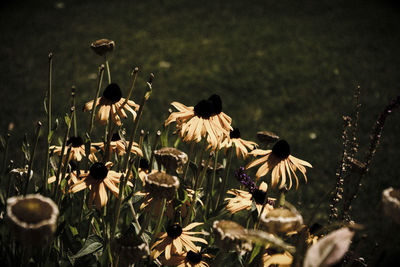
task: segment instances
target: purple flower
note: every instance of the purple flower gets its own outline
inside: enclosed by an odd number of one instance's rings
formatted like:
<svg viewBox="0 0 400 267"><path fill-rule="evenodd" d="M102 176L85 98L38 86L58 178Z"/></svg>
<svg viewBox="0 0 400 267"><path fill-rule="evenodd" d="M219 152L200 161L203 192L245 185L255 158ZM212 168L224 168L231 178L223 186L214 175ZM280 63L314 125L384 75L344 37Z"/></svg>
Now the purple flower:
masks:
<svg viewBox="0 0 400 267"><path fill-rule="evenodd" d="M248 188L251 194L255 189L257 189L257 187L256 185L249 175L247 175L244 171L244 167L240 167L239 169L235 171L235 176L240 183Z"/></svg>

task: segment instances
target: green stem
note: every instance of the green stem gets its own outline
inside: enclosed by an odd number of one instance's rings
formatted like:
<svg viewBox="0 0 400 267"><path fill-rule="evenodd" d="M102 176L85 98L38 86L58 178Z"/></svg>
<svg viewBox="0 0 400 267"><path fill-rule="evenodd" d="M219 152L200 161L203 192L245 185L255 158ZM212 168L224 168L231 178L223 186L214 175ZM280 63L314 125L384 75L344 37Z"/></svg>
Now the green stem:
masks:
<svg viewBox="0 0 400 267"><path fill-rule="evenodd" d="M40 121L37 124L37 126L35 136L35 141L34 145L29 162L28 168L26 176L26 182L24 192L24 197L27 193L30 179L30 173L33 167L33 163L37 146L40 134L40 131L42 124Z"/></svg>
<svg viewBox="0 0 400 267"><path fill-rule="evenodd" d="M135 67L131 74L132 77L133 75L133 77L130 89L127 97L126 98L125 102L126 104L129 100L133 91L137 76L138 71L139 71L138 67Z"/></svg>
<svg viewBox="0 0 400 267"><path fill-rule="evenodd" d="M152 82L154 78L154 76L151 72L149 80L147 83L147 89L145 93L139 108L137 116L134 123L134 126L129 139L129 143L126 152L124 162L124 166L123 171L127 169L130 156L134 138L138 127L141 115L142 115L144 106L150 96L152 92Z"/></svg>
<svg viewBox="0 0 400 267"><path fill-rule="evenodd" d="M225 192L226 183L229 175L229 171L231 166L232 156L232 150L233 152L232 146L230 149L229 147L227 159L228 159L227 165L225 169L225 174L221 183L219 193L216 202L215 210L217 210L218 206L223 203L223 196Z"/></svg>
<svg viewBox="0 0 400 267"><path fill-rule="evenodd" d="M69 146L67 152L66 157L66 161L63 167L64 167L62 175L60 181L61 181L65 178L67 170L68 170L68 166L70 154L71 152L72 146ZM57 201L55 202L59 205L60 204L61 196L61 182L60 185L56 187L58 188L59 186L60 190L56 189L56 193L55 198Z"/></svg>
<svg viewBox="0 0 400 267"><path fill-rule="evenodd" d="M53 193L53 199L55 199L59 185L60 177L62 166L64 159L64 155L66 143L70 132L71 124L71 120L67 125L67 127L63 141L61 152L61 157L59 162L57 171L56 175L56 179L54 188ZM71 108L70 112L70 116L73 116L73 109ZM65 162L64 164L66 164Z"/></svg>
<svg viewBox="0 0 400 267"><path fill-rule="evenodd" d="M112 132L114 127L113 126L111 115L111 108L110 110L108 122L108 125L106 129L105 140L105 155L103 160L104 162L105 163L110 160L110 145L112 136Z"/></svg>
<svg viewBox="0 0 400 267"><path fill-rule="evenodd" d="M160 213L157 224L156 225L155 231L153 235L152 234L152 239L150 243L152 244L155 238L160 231L160 230L164 215L166 203L166 198L163 198L162 201L162 206L160 212Z"/></svg>
<svg viewBox="0 0 400 267"><path fill-rule="evenodd" d="M154 155L154 151L155 151L160 140L161 132L159 129L156 134L155 140L153 144L153 146L151 152L150 160L149 165L152 170L153 168ZM162 166L158 166L159 168Z"/></svg>
<svg viewBox="0 0 400 267"><path fill-rule="evenodd" d="M111 84L111 76L110 71L109 62L105 54L104 58L105 56L105 62L107 70L108 82L108 84Z"/></svg>
<svg viewBox="0 0 400 267"><path fill-rule="evenodd" d="M71 91L71 105L74 109L73 121L74 129L74 136L76 137L78 136L77 132L77 128L76 113L76 103L75 99L76 91L76 87L74 86L72 86Z"/></svg>
<svg viewBox="0 0 400 267"><path fill-rule="evenodd" d="M214 189L216 176L216 172L218 161L218 151L219 153L218 149L215 153L214 163L213 168L213 173L211 181L211 187L209 187L209 183L207 183L209 194L207 194L206 205L205 204L206 210L206 219L208 216L209 210L209 206L213 207L212 206L212 200L214 196Z"/></svg>
<svg viewBox="0 0 400 267"><path fill-rule="evenodd" d="M6 173L7 161L8 156L9 140L11 135L9 134L11 133L7 133L6 137L5 150L3 159L3 163L1 173L2 174Z"/></svg>
<svg viewBox="0 0 400 267"><path fill-rule="evenodd" d="M97 88L95 96L93 100L93 104L91 114L89 127L88 134L91 135L93 129L94 121L96 110L96 102L99 96L100 91L104 74L104 65L102 65L99 67Z"/></svg>
<svg viewBox="0 0 400 267"><path fill-rule="evenodd" d="M187 175L190 164L190 161L193 156L195 148L196 143L194 142L192 142L190 146L189 154L188 157L188 161L185 167L184 173L183 182L185 182Z"/></svg>
<svg viewBox="0 0 400 267"><path fill-rule="evenodd" d="M48 72L48 91L47 96L48 100L47 107L47 121L48 125L47 132L47 144L46 155L45 168L43 181L43 185L47 184L49 168L49 161L50 159L49 152L51 140L51 136L52 118L52 60L53 54L49 52L48 59L48 66L49 64ZM46 190L46 186L44 186L44 190Z"/></svg>

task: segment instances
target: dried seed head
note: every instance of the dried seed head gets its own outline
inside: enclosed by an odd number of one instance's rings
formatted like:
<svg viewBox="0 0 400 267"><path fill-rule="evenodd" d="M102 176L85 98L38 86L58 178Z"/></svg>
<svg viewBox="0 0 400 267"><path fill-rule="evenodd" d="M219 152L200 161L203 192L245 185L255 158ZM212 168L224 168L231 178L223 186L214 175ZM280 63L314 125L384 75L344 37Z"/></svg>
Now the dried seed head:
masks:
<svg viewBox="0 0 400 267"><path fill-rule="evenodd" d="M142 259L150 254L148 247L141 239L136 236L128 236L122 235L114 239L111 246L113 253L118 254L120 259L120 263L124 263L127 265L136 263Z"/></svg>
<svg viewBox="0 0 400 267"><path fill-rule="evenodd" d="M27 245L39 244L43 245L48 244L50 240L51 240L56 229L56 225L59 212L57 205L49 198L36 194L31 194L33 195L10 197L12 198L7 199L7 213L13 234L22 244Z"/></svg>
<svg viewBox="0 0 400 267"><path fill-rule="evenodd" d="M386 189L385 189L382 194L382 200L383 204L384 212L386 216L392 218L396 223L400 224L400 189L395 189L391 187Z"/></svg>
<svg viewBox="0 0 400 267"><path fill-rule="evenodd" d="M228 251L233 249L242 254L243 254L252 249L251 243L246 241L247 230L236 222L228 220L218 220L213 222L213 231L217 245L221 248Z"/></svg>
<svg viewBox="0 0 400 267"><path fill-rule="evenodd" d="M275 133L268 131L260 131L258 132L257 133L257 137L261 143L265 143L263 144L267 145L271 143L276 142L278 139L279 141L279 135L278 137Z"/></svg>
<svg viewBox="0 0 400 267"><path fill-rule="evenodd" d="M112 52L115 46L115 42L111 40L107 39L100 39L95 41L91 44L91 46L92 50L97 54L101 56L103 56L110 52Z"/></svg>
<svg viewBox="0 0 400 267"><path fill-rule="evenodd" d="M166 168L168 173L182 173L182 167L187 163L188 159L188 157L186 153L175 148L171 147L165 147L158 150L154 151L154 154L158 164L162 165Z"/></svg>
<svg viewBox="0 0 400 267"><path fill-rule="evenodd" d="M176 191L179 187L179 181L177 177L161 172L156 172L145 175L145 190L151 194L155 198L165 198L168 200L173 199Z"/></svg>
<svg viewBox="0 0 400 267"><path fill-rule="evenodd" d="M271 233L285 233L293 231L297 231L303 223L302 216L295 210L290 210L286 208L278 208L269 212L264 216L261 217L261 220Z"/></svg>

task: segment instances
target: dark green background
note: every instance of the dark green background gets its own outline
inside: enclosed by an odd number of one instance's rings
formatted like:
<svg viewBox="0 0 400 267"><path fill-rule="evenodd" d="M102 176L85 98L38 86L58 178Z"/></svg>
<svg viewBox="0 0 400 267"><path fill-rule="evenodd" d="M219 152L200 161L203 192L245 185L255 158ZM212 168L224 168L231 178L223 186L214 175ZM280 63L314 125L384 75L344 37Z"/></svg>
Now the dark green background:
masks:
<svg viewBox="0 0 400 267"><path fill-rule="evenodd" d="M214 93L222 96L224 111L231 116L245 139L256 140L256 131L271 130L290 142L293 154L312 163L313 169L308 170L309 182L289 194L307 217L323 196L335 183L335 172L342 148L341 139L342 115L350 114L353 107L352 93L357 85L361 86L359 134L360 146L359 158L363 159L368 146L370 129L378 115L389 101L400 93L399 56L400 34L400 8L396 1L241 1L117 1L65 1L62 9L56 8L57 1L3 1L0 5L0 100L0 129L4 134L10 121L15 123L11 152L17 163L22 157L19 151L24 131L32 134L37 120L45 120L43 99L47 86L47 54L51 51L54 55L54 114L61 118L69 106L69 92L72 85L76 85L79 108L93 97L97 81L91 78L103 60L89 49L90 43L103 37L116 41L116 48L110 60L112 79L120 85L126 96L130 82L129 74L135 65L141 68L133 98L139 103L148 76L151 71L156 75L153 86L154 91L146 108L140 127L153 132L159 128L167 117L170 102L178 101L190 106ZM400 113L396 111L388 118L378 152L354 206L354 220L366 226L367 239L361 243L364 258L370 259L372 253L382 252L382 245L375 249L375 243L385 243L383 232L389 232L384 248L391 248L385 255L386 262L398 251L399 235L395 230L400 226L392 226L383 214L380 200L382 190L390 186L400 186L398 164L400 157ZM319 209L317 219L324 224L329 207L326 198ZM78 122L83 134L88 124L88 114L78 112ZM170 68L162 68L162 61L170 63ZM316 139L310 139L310 133L316 133Z"/></svg>

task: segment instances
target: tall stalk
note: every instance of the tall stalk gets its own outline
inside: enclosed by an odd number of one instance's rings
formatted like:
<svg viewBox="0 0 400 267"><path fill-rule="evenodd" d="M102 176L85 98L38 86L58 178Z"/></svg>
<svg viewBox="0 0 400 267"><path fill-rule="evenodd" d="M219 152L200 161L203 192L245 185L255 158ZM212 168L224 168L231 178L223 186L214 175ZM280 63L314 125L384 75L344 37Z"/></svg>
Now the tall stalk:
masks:
<svg viewBox="0 0 400 267"><path fill-rule="evenodd" d="M24 197L27 193L30 179L30 174L32 170L33 166L33 163L37 146L40 134L40 131L42 124L40 121L37 124L37 128L36 128L34 145L30 158L28 166L28 168L26 176L26 182L24 190Z"/></svg>
<svg viewBox="0 0 400 267"><path fill-rule="evenodd" d="M49 152L52 136L52 62L53 54L49 52L48 57L48 73L47 104L47 123L48 127L47 128L47 145L46 154L45 167L43 179L43 185L46 185L47 183L49 169L50 151ZM44 186L44 190L46 190L46 186Z"/></svg>

